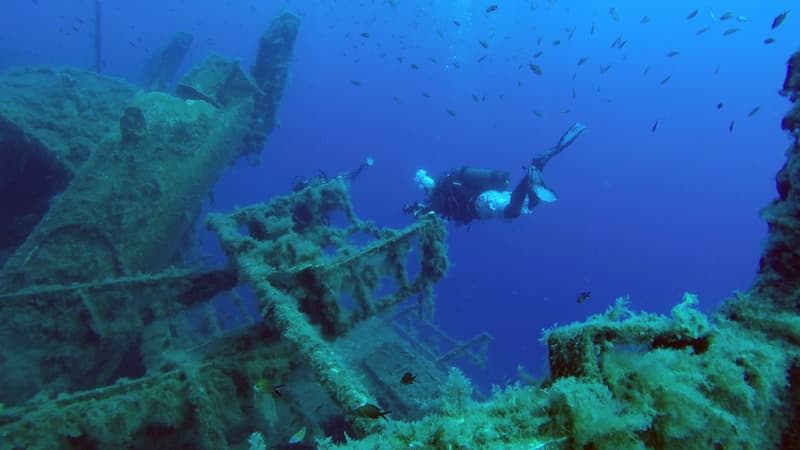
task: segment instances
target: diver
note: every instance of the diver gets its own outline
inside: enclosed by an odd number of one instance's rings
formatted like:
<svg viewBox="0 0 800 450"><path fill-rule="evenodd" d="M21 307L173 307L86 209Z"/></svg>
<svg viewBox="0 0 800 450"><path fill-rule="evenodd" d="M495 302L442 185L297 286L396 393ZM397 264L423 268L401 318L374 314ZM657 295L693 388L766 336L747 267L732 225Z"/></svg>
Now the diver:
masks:
<svg viewBox="0 0 800 450"><path fill-rule="evenodd" d="M553 202L557 199L556 195L545 183L543 177L543 169L549 161L575 141L586 128L584 124L576 123L565 132L555 146L533 157L529 166L523 166L525 173L522 179L512 191L508 190L510 180L508 172L504 171L464 166L448 171L435 180L429 176L425 170L421 169L416 172L415 183L427 193L425 201L404 205L404 213L418 217L425 214L434 213L447 220L452 220L457 224L467 224L476 219L514 219L523 214L530 214L540 202Z"/></svg>

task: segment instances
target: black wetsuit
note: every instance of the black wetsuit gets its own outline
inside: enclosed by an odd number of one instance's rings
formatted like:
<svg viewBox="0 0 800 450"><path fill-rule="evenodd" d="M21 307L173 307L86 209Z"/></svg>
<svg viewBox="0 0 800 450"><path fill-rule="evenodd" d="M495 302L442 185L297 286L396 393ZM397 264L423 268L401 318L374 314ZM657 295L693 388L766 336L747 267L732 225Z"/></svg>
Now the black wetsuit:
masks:
<svg viewBox="0 0 800 450"><path fill-rule="evenodd" d="M446 219L452 220L459 224L466 224L481 217L476 206L476 201L485 191L507 191L509 180L508 172L463 166L461 168L449 171L440 177L427 192L426 202L416 202L404 206L404 213L417 215L434 212ZM575 123L563 134L555 146L533 157L530 165L524 166L525 174L510 195L509 204L503 209L503 218L513 219L521 215L525 199L528 199L528 209L533 210L541 200L550 202L555 200L555 194L544 184L543 171L548 162L572 143L587 128L582 123ZM424 180L425 185L431 180Z"/></svg>
<svg viewBox="0 0 800 450"><path fill-rule="evenodd" d="M433 188L429 193L425 206L421 212L434 211L444 218L452 220L458 224L466 224L479 217L475 204L477 197L487 190L503 191L508 189L509 181L509 172L463 166L459 168L451 170L440 176Z"/></svg>

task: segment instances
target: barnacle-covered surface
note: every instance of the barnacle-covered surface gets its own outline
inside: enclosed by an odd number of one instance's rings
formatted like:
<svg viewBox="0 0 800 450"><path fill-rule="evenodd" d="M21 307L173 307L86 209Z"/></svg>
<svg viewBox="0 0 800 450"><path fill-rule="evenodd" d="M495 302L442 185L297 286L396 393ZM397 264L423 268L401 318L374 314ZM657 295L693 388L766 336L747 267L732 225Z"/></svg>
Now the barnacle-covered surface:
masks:
<svg viewBox="0 0 800 450"><path fill-rule="evenodd" d="M283 339L293 343L312 368L314 376L344 410L352 411L369 402L370 394L355 374L324 340L343 335L358 322L374 316L414 295L418 296L420 315L432 316L432 286L446 273L447 261L443 243L445 234L442 220L432 215L402 230L381 229L356 217L348 197L345 179L337 178L330 181L314 185L264 205L251 206L227 216L211 215L209 225L219 236L228 255L234 262L243 277L254 289L262 314L276 325ZM418 241L419 272L414 280L409 279L407 262L414 238ZM338 210L348 223L341 227L329 226L330 217ZM364 235L374 239L362 246L351 245L355 237ZM352 297L356 303L348 309L339 301L346 295ZM394 288L382 296L379 291L387 279Z"/></svg>
<svg viewBox="0 0 800 450"><path fill-rule="evenodd" d="M124 446L150 448L167 445L217 449L244 442L252 430L270 430L269 443L286 441L294 428L309 427L315 436L359 436L383 425L371 419L358 418L354 411L362 405L378 403L394 411L394 418L422 418L435 406L446 377L443 369L451 354L469 354L478 362L482 356L471 354L474 340L462 344L448 337L453 347L439 356L421 340L405 340L394 330L401 329L407 338L416 332L405 315L393 326L391 315L382 314L412 298L414 318L433 319L433 286L447 270L444 224L433 215L402 230L380 228L356 217L349 199L346 179L335 178L273 201L210 217L209 226L218 234L234 268L204 273L171 273L29 289L5 295L5 307L26 312L30 324L52 311L49 300L66 309L84 311L89 337L80 338L77 325L65 328L50 319L31 326L43 335L60 329L65 334L55 341L114 367L103 369L89 366L84 375L106 386L75 393L76 385L65 378L52 382L31 400L12 396L0 417L0 442L17 447ZM229 332L209 297L232 288L240 281L249 284L258 298L260 313L249 311L234 294L228 300L241 311L236 330ZM134 379L118 378L116 368L132 363L129 353L111 359L105 346L125 340L141 366ZM419 379L412 387L397 381L412 367ZM259 379L268 379L277 392L258 392L253 389ZM51 341L35 341L30 347L46 350ZM19 322L6 337L22 331L26 322ZM348 223L333 225L337 213ZM23 364L30 355L20 354L18 364ZM41 387L42 380L32 380L31 386Z"/></svg>

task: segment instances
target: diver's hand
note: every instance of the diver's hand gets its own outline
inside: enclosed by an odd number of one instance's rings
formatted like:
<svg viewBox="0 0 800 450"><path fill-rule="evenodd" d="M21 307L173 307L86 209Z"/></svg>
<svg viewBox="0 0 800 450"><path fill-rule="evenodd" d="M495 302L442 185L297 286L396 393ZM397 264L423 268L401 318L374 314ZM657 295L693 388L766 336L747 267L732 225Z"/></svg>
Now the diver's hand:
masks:
<svg viewBox="0 0 800 450"><path fill-rule="evenodd" d="M580 123L574 123L562 136L558 143L558 147L562 149L570 145L586 128L586 126Z"/></svg>

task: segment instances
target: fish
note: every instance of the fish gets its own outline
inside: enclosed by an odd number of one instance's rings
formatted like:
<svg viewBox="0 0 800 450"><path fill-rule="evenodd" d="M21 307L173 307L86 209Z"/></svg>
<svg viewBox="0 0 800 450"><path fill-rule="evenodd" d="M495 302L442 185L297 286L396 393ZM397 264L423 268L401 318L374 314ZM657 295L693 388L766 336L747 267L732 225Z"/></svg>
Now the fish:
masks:
<svg viewBox="0 0 800 450"><path fill-rule="evenodd" d="M353 86L360 87L362 85L361 81L357 80L352 80L350 81Z"/></svg>
<svg viewBox="0 0 800 450"><path fill-rule="evenodd" d="M385 416L391 413L391 411L383 410L377 406L369 403L361 406L356 409L356 413L359 417L366 418L374 419L383 418L388 421L388 420Z"/></svg>
<svg viewBox="0 0 800 450"><path fill-rule="evenodd" d="M571 40L573 37L576 30L576 29L574 26L569 33L568 38L568 40Z"/></svg>
<svg viewBox="0 0 800 450"><path fill-rule="evenodd" d="M480 63L484 61L486 59L487 55L482 55L482 56L478 58L477 62Z"/></svg>
<svg viewBox="0 0 800 450"><path fill-rule="evenodd" d="M734 18L736 16L733 12L729 11L728 11L723 14L723 15L719 17L719 20L724 21Z"/></svg>
<svg viewBox="0 0 800 450"><path fill-rule="evenodd" d="M763 41L765 45L768 45L774 43L776 40L774 38L770 37L768 38L767 38Z"/></svg>
<svg viewBox="0 0 800 450"><path fill-rule="evenodd" d="M288 444L292 445L293 444L297 444L301 443L304 439L306 434L307 428L304 426L292 435L288 441Z"/></svg>
<svg viewBox="0 0 800 450"><path fill-rule="evenodd" d="M649 72L649 65L645 67L643 71L643 76L646 76Z"/></svg>
<svg viewBox="0 0 800 450"><path fill-rule="evenodd" d="M532 58L535 59L539 57L543 54L543 51L538 51L532 55Z"/></svg>
<svg viewBox="0 0 800 450"><path fill-rule="evenodd" d="M461 26L461 22L457 20L453 20L452 22L456 27L460 27Z"/></svg>
<svg viewBox="0 0 800 450"><path fill-rule="evenodd" d="M781 25L786 19L788 14L789 14L790 10L785 10L780 14L775 17L772 23L771 28L774 29Z"/></svg>
<svg viewBox="0 0 800 450"><path fill-rule="evenodd" d="M535 115L540 118L544 117L543 116L542 113L538 110L537 109L533 109L532 111L534 115Z"/></svg>
<svg viewBox="0 0 800 450"><path fill-rule="evenodd" d="M543 72L540 66L531 62L529 62L528 65L531 71L537 75L541 75L544 73Z"/></svg>
<svg viewBox="0 0 800 450"><path fill-rule="evenodd" d="M697 16L699 11L700 10L696 9L689 13L686 19L689 20L690 20Z"/></svg>
<svg viewBox="0 0 800 450"><path fill-rule="evenodd" d="M456 117L457 114L456 114L455 110L448 108L446 110L448 114L452 117Z"/></svg>
<svg viewBox="0 0 800 450"><path fill-rule="evenodd" d="M670 74L660 81L660 84L663 85L667 84L671 78L671 74Z"/></svg>
<svg viewBox="0 0 800 450"><path fill-rule="evenodd" d="M748 117L752 117L753 116L760 110L760 106L756 106L748 113Z"/></svg>
<svg viewBox="0 0 800 450"><path fill-rule="evenodd" d="M644 16L640 21L640 24L646 24L650 22L650 18L648 16Z"/></svg>
<svg viewBox="0 0 800 450"><path fill-rule="evenodd" d="M729 132L732 133L734 129L734 120L731 120L729 127Z"/></svg>
<svg viewBox="0 0 800 450"><path fill-rule="evenodd" d="M737 21L742 23L747 22L749 22L750 19L749 18L745 16L740 15L736 17L736 19Z"/></svg>
<svg viewBox="0 0 800 450"><path fill-rule="evenodd" d="M360 35L362 38L370 38L371 34L367 32L364 32L360 33Z"/></svg>
<svg viewBox="0 0 800 450"><path fill-rule="evenodd" d="M260 378L253 384L253 389L257 394L268 393L278 397L283 397L279 389L283 387L283 385L279 385L275 386L269 379L265 378Z"/></svg>
<svg viewBox="0 0 800 450"><path fill-rule="evenodd" d="M491 5L487 7L485 11L487 14L490 13L494 12L499 9L497 4L491 4Z"/></svg>
<svg viewBox="0 0 800 450"><path fill-rule="evenodd" d="M431 94L430 93L426 91L422 91L421 94L423 97L427 98L431 98Z"/></svg>
<svg viewBox="0 0 800 450"><path fill-rule="evenodd" d="M572 99L575 99L576 97L576 91L574 87L572 89Z"/></svg>
<svg viewBox="0 0 800 450"><path fill-rule="evenodd" d="M579 59L577 63L578 66L585 64L589 59L589 57L585 57L585 56Z"/></svg>
<svg viewBox="0 0 800 450"><path fill-rule="evenodd" d="M475 103L479 103L480 102L480 98L476 95L472 94L471 97Z"/></svg>
<svg viewBox="0 0 800 450"><path fill-rule="evenodd" d="M561 41L559 40L554 40L552 43L553 46L556 46L560 45Z"/></svg>
<svg viewBox="0 0 800 450"><path fill-rule="evenodd" d="M592 22L590 33L590 35L594 35L595 31L595 24L596 23Z"/></svg>
<svg viewBox="0 0 800 450"><path fill-rule="evenodd" d="M668 57L673 57L679 55L680 53L679 51L671 50L673 51L669 51L666 55Z"/></svg>
<svg viewBox="0 0 800 450"><path fill-rule="evenodd" d="M723 36L728 36L737 32L740 31L740 28L736 27L727 29L723 32Z"/></svg>
<svg viewBox="0 0 800 450"><path fill-rule="evenodd" d="M609 9L609 13L613 20L617 21L615 22L620 22L620 17L618 13L614 7L612 7Z"/></svg>
<svg viewBox="0 0 800 450"><path fill-rule="evenodd" d="M600 73L605 73L612 68L612 64L607 64L609 65L601 66L600 69Z"/></svg>
<svg viewBox="0 0 800 450"><path fill-rule="evenodd" d="M479 40L479 44L484 48L487 49L488 47L488 43L485 41Z"/></svg>
<svg viewBox="0 0 800 450"><path fill-rule="evenodd" d="M618 48L620 48L620 49L624 47L627 42L627 40L623 40L619 43Z"/></svg>
<svg viewBox="0 0 800 450"><path fill-rule="evenodd" d="M578 294L577 299L577 304L581 304L587 300L591 295L591 291L583 291Z"/></svg>
<svg viewBox="0 0 800 450"><path fill-rule="evenodd" d="M700 35L705 33L706 32L710 30L710 27L706 26L699 29L695 32L696 35Z"/></svg>
<svg viewBox="0 0 800 450"><path fill-rule="evenodd" d="M410 372L407 371L402 375L401 380L402 384L407 385L413 384L416 380L416 376Z"/></svg>
<svg viewBox="0 0 800 450"><path fill-rule="evenodd" d="M414 70L418 70L420 68L417 64L413 63L409 65L409 67Z"/></svg>
<svg viewBox="0 0 800 450"><path fill-rule="evenodd" d="M724 107L724 104L721 102L716 105L716 109L720 110L721 109Z"/></svg>

